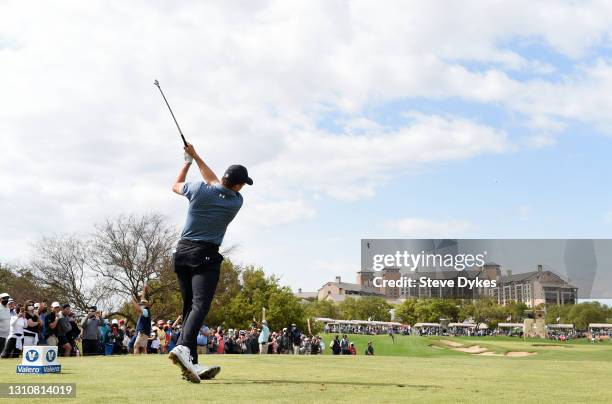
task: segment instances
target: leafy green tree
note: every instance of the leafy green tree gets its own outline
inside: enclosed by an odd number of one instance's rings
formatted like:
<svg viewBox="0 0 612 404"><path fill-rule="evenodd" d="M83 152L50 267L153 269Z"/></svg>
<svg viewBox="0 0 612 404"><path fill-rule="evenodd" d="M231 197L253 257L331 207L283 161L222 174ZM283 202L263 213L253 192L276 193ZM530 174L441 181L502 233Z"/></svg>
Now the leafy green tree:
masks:
<svg viewBox="0 0 612 404"><path fill-rule="evenodd" d="M505 306L505 310L508 316L511 316L512 322L520 322L524 319L525 315L525 311L528 310L528 306L520 301L520 303L512 301Z"/></svg>
<svg viewBox="0 0 612 404"><path fill-rule="evenodd" d="M598 302L586 302L570 306L568 314L569 321L574 324L577 329L584 330L588 328L589 323L602 323L606 321L608 316L609 310L606 306Z"/></svg>
<svg viewBox="0 0 612 404"><path fill-rule="evenodd" d="M336 319L338 318L340 313L337 304L332 301L326 300L314 300L303 304L305 315L309 318L322 317Z"/></svg>
<svg viewBox="0 0 612 404"><path fill-rule="evenodd" d="M361 319L359 316L357 304L358 299L350 297L346 297L343 301L339 303L338 307L340 319L348 320L353 319Z"/></svg>
<svg viewBox="0 0 612 404"><path fill-rule="evenodd" d="M417 319L417 314L416 310L418 301L415 299L407 299L400 304L396 306L396 310L395 315L398 320L404 324L410 324L412 325L419 321Z"/></svg>
<svg viewBox="0 0 612 404"><path fill-rule="evenodd" d="M221 266L220 276L215 295L211 304L211 308L206 318L205 322L211 326L221 325L223 324L227 325L231 323L231 319L229 315L229 306L232 299L239 294L241 288L240 279L242 268L234 263L229 258L225 258Z"/></svg>
<svg viewBox="0 0 612 404"><path fill-rule="evenodd" d="M356 299L351 297L347 297L338 306L342 319L365 320L369 319L377 321L390 321L390 315L389 311L393 306L387 302L384 298L378 297L365 297Z"/></svg>
<svg viewBox="0 0 612 404"><path fill-rule="evenodd" d="M262 269L249 266L242 273L242 282L240 292L231 299L228 305L225 326L246 328L252 323L253 319L261 320L262 308L266 307L266 318L271 329L279 329L293 323L303 330L308 330L303 308L298 298L294 295L289 287L280 287L278 278L273 275L266 277Z"/></svg>
<svg viewBox="0 0 612 404"><path fill-rule="evenodd" d="M453 321L456 320L459 310L455 301L446 299L419 299L416 304L415 311L418 322L436 322L443 318Z"/></svg>
<svg viewBox="0 0 612 404"><path fill-rule="evenodd" d="M489 325L490 327L495 328L497 324L506 320L508 315L504 307L500 305L493 299L479 299L471 303L462 306L459 312L459 320L461 321L470 318L478 325L484 323Z"/></svg>
<svg viewBox="0 0 612 404"><path fill-rule="evenodd" d="M62 296L57 294L57 290L51 287L41 286L29 269L25 268L15 268L0 264L0 287L2 291L8 293L17 303L24 303L28 298L39 302L45 299L50 302L54 300L59 300Z"/></svg>
<svg viewBox="0 0 612 404"><path fill-rule="evenodd" d="M549 305L546 310L546 315L545 320L547 324L566 323L570 322L569 314L570 306L568 305ZM559 321L556 320L559 319Z"/></svg>

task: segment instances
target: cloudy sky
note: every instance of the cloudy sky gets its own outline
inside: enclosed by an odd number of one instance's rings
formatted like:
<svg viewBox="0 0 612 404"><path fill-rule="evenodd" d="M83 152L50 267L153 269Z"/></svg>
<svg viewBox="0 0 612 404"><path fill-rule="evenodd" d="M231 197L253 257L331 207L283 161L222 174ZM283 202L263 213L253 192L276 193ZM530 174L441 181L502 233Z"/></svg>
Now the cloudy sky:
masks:
<svg viewBox="0 0 612 404"><path fill-rule="evenodd" d="M235 260L260 265L292 287L314 290L337 274L352 281L359 266L360 238L430 237L587 238L611 237L612 205L610 188L612 132L612 2L566 2L554 1L472 2L248 1L206 2L104 1L23 2L2 0L0 6L0 263L27 262L32 242L44 235L88 232L105 217L128 213L162 212L179 230L184 222L186 201L169 190L183 159L177 132L152 80L159 79L187 137L216 172L237 161L248 167L256 185L244 190L245 206L227 232L225 245L237 245Z"/></svg>

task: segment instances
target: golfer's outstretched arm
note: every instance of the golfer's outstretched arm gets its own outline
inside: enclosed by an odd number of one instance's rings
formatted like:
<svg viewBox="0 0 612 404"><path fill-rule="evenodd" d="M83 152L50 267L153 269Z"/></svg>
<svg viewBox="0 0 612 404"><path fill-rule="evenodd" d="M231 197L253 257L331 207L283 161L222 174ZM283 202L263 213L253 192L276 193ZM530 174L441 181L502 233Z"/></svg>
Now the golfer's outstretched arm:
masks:
<svg viewBox="0 0 612 404"><path fill-rule="evenodd" d="M185 181L187 173L189 170L191 163L185 163L181 168L172 186L172 188L173 192L178 193L176 194L182 195L182 191Z"/></svg>
<svg viewBox="0 0 612 404"><path fill-rule="evenodd" d="M193 157L197 164L200 172L205 182L209 184L218 183L220 182L215 174L206 164L197 153L192 145L188 144L184 149L186 153Z"/></svg>

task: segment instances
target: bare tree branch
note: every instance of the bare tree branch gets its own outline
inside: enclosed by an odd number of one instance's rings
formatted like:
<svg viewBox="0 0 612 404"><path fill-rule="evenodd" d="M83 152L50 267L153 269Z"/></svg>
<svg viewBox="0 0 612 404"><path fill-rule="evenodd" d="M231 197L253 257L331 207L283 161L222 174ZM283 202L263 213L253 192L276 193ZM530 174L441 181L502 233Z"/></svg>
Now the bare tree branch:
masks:
<svg viewBox="0 0 612 404"><path fill-rule="evenodd" d="M107 289L121 296L138 298L141 291L148 282L159 278L165 265L170 261L173 247L178 236L172 227L166 223L164 217L158 214L149 214L138 217L133 215L127 216L120 216L113 220L108 219L104 224L97 226L93 241L95 253L93 270L108 281Z"/></svg>
<svg viewBox="0 0 612 404"><path fill-rule="evenodd" d="M86 311L89 306L98 304L103 294L101 289L97 285L90 267L92 251L90 241L78 239L75 235L66 236L48 237L42 238L34 247L34 255L30 263L31 270L37 280L41 285L52 288L59 294L58 298L63 298L80 310Z"/></svg>

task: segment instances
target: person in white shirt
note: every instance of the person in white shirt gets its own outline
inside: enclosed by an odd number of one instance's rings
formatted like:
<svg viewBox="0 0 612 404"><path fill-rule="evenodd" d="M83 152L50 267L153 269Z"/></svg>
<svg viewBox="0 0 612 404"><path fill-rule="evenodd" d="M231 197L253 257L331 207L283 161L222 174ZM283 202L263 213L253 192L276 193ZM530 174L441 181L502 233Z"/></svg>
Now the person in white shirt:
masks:
<svg viewBox="0 0 612 404"><path fill-rule="evenodd" d="M21 354L23 343L23 330L29 325L25 317L25 307L20 307L17 315L11 317L10 322L10 328L8 337L4 348L0 357L5 358L18 358Z"/></svg>
<svg viewBox="0 0 612 404"><path fill-rule="evenodd" d="M10 329L10 325L11 311L8 304L10 297L8 293L2 293L0 296L0 352L2 352L6 343L9 333Z"/></svg>

